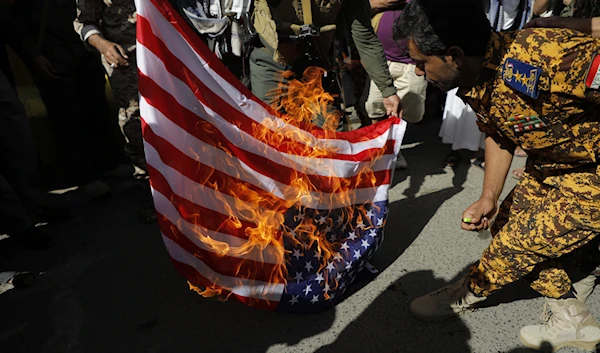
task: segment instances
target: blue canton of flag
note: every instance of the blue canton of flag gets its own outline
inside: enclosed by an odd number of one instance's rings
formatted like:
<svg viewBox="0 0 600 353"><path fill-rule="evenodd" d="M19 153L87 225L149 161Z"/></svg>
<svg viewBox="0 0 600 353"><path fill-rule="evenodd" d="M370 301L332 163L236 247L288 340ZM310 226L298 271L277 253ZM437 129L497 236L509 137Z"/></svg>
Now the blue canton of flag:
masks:
<svg viewBox="0 0 600 353"><path fill-rule="evenodd" d="M304 313L313 313L322 311L340 302L348 288L354 281L360 271L364 270L368 260L380 246L383 240L383 229L387 213L388 201L384 201L362 206L354 206L352 215L348 210L344 213L339 210L327 211L322 211L310 209L290 209L286 215L285 226L291 228L291 236L299 241L292 244L293 240L285 239L285 248L292 251L287 257L287 284L277 309L278 311ZM317 244L309 245L295 230L305 217L312 217L314 224L317 228L333 246L333 253L327 262L323 263L323 252L317 249Z"/></svg>

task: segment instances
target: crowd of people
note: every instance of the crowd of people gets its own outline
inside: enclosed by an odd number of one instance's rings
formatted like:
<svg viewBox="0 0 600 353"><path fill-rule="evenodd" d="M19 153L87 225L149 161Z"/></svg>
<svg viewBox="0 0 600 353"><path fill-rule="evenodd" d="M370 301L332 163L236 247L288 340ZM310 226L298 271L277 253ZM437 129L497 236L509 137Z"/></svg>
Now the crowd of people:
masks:
<svg viewBox="0 0 600 353"><path fill-rule="evenodd" d="M447 92L439 135L452 151L441 159L446 166L455 167L468 150L469 162L485 171L482 197L463 213L462 229L474 231L491 228L493 241L463 280L411 302L411 310L418 319L437 320L471 311L490 294L522 278L546 298L553 315L545 324L523 327L519 336L524 344L535 349L548 342L556 349L566 346L593 348L600 340L600 327L584 303L595 285L594 270L600 261L598 246L600 242L600 172L597 156L600 152L600 120L596 112L600 99L600 38L600 0L445 0L374 0L346 1L234 0L218 6L216 1L170 0L176 9L233 73L259 98L276 107L288 82L300 78L308 66L320 66L329 74L323 86L338 97L331 108L340 111L341 121L335 126L324 126L323 115L316 115L313 124L336 130L353 128L347 111L354 109L364 126L392 116L400 116L411 125L422 121L432 85L439 92ZM111 191L101 177L118 165L123 154L106 141L113 126L104 89L107 77L118 107L118 121L133 176L145 191L140 204L140 221L156 222L146 167L139 110L136 57L136 8L133 0L0 0L0 121L0 234L7 233L16 244L33 250L52 247L52 239L38 225L68 218L68 210L50 208L42 202L35 146L24 107L19 100L5 47L9 45L29 68L44 103L59 150L57 186L78 186L98 197ZM527 158L527 168L511 172L520 182L498 208L498 201L514 156ZM12 277L13 284L30 284L32 278ZM407 168L407 162L400 153L395 168Z"/></svg>

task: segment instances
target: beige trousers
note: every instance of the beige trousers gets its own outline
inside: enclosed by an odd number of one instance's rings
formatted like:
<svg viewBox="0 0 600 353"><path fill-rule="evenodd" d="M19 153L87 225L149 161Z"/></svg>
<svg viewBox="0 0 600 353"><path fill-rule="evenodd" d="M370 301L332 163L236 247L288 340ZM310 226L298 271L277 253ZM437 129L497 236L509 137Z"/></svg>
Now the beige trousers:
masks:
<svg viewBox="0 0 600 353"><path fill-rule="evenodd" d="M424 77L420 77L415 74L415 65L396 62L388 61L389 70L395 86L397 90L397 94L401 100L403 109L402 114L402 118L409 123L417 123L421 121L424 114L427 83ZM386 116L386 111L383 102L382 94L373 81L371 81L365 108L369 118L374 119L382 118Z"/></svg>

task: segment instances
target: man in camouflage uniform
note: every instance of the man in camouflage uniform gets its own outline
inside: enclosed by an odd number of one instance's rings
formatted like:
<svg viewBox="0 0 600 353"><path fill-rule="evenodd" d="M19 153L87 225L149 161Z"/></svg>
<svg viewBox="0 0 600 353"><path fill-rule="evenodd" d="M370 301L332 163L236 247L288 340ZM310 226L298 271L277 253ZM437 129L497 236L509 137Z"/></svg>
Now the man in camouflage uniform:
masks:
<svg viewBox="0 0 600 353"><path fill-rule="evenodd" d="M119 105L119 124L126 139L125 152L131 160L135 170L134 174L136 178L143 179L147 176L141 128L138 99L138 89L136 55L136 12L134 0L78 0L78 7L79 13L75 23L75 29L80 35L85 44L99 51L102 55L102 61L109 78L113 94Z"/></svg>
<svg viewBox="0 0 600 353"><path fill-rule="evenodd" d="M259 43L250 54L250 71L252 92L268 104L276 104L282 92L277 92L277 88L285 88L289 81L300 76L308 66L322 66L327 70L331 70L324 61L318 62L309 58L310 57L330 55L331 46L334 39L334 25L339 14L343 15L348 26L364 67L383 94L387 115L398 115L400 110L400 102L390 75L382 48L370 24L370 8L368 0L354 1L350 4L340 0L310 0L311 15L304 15L305 7L302 0L256 0L253 16L253 24L258 34ZM311 24L321 31L314 49L307 48L302 42L288 40L289 36L298 35L302 24ZM296 76L290 77L283 75L283 71L292 71ZM318 117L314 124L323 125L322 117Z"/></svg>
<svg viewBox="0 0 600 353"><path fill-rule="evenodd" d="M78 0L79 14L74 23L76 30L80 35L85 44L98 50L102 55L102 61L109 78L113 94L119 105L119 124L126 140L125 153L129 157L134 168L134 177L143 181L144 190L149 191L148 177L144 151L138 97L138 86L136 56L136 12L134 0ZM140 215L144 223L152 223L156 221L156 216L150 193L145 191L144 202Z"/></svg>
<svg viewBox="0 0 600 353"><path fill-rule="evenodd" d="M526 326L521 331L520 340L529 347L538 348L546 341L556 349L567 346L593 349L600 340L600 328L584 303L595 284L594 276L588 276L600 260L598 249L600 226L600 115L598 111L600 100L600 40L574 31L563 29L528 29L516 32L492 33L483 10L470 0L450 0L442 3L434 0L412 0L396 28L396 37L408 39L410 55L417 63L416 73L427 77L430 82L446 90L459 86L459 94L477 113L481 129L487 133L485 181L481 198L463 213L462 229L477 231L490 227L494 239L463 280L415 300L411 304L411 311L418 318L429 320L441 319L470 311L492 293L520 279L526 279L534 289L544 296L553 315L544 325ZM503 202L494 223L490 221L496 213L497 203L512 161L512 153L517 146L523 147L529 157L524 177Z"/></svg>

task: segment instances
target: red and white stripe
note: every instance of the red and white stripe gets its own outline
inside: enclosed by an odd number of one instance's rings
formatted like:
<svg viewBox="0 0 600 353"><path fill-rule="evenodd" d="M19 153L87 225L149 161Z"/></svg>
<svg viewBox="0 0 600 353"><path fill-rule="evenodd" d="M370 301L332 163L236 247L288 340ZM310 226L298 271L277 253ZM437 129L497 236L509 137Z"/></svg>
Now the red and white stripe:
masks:
<svg viewBox="0 0 600 353"><path fill-rule="evenodd" d="M359 130L326 135L320 128L305 129L286 124L267 106L251 94L223 65L186 24L166 0L136 0L138 28L137 59L139 74L140 106L146 154L153 194L163 240L175 266L189 281L198 286L217 286L247 304L268 309L274 309L284 289L284 280L279 274L283 263L282 242L244 253L235 250L247 243L246 228L256 226L244 209L253 207L247 196L235 192L235 185L244 185L254 193L275 202L295 201L303 206L316 209L331 209L350 206L346 200L352 200L356 204L386 200L393 173L394 162L407 124L397 119L391 119ZM312 192L299 199L290 182L299 177L309 181L322 192ZM257 140L253 134L258 124L263 126L268 137L278 137L279 143L268 142L276 139ZM369 167L377 179L375 187L359 175ZM313 147L331 151L328 155L316 158L309 155ZM241 229L231 220L236 216L242 224ZM350 190L340 191L339 185L351 185ZM258 208L254 210L262 213L278 211ZM271 124L262 123L267 117Z"/></svg>

